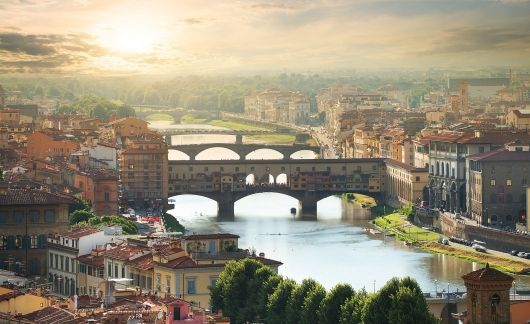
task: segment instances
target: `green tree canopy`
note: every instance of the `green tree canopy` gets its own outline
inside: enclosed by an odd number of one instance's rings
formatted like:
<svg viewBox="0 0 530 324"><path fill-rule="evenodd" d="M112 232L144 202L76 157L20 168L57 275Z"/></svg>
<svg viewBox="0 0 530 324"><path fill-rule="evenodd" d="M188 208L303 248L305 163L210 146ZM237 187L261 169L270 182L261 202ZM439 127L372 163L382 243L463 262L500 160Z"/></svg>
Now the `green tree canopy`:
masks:
<svg viewBox="0 0 530 324"><path fill-rule="evenodd" d="M124 234L132 235L133 234L138 234L138 229L136 223L121 216L112 215L114 216L98 216L92 217L85 221L77 223L76 226L83 227L95 227L106 226L117 225L121 226Z"/></svg>
<svg viewBox="0 0 530 324"><path fill-rule="evenodd" d="M393 278L388 281L383 288L370 298L364 310L363 321L366 324L385 324L426 323L436 323L435 319L429 311L424 297L420 288L416 281L410 277L406 277L401 279ZM408 315L405 312L412 307L416 307L415 312ZM401 319L395 323L394 319Z"/></svg>
<svg viewBox="0 0 530 324"><path fill-rule="evenodd" d="M69 218L70 224L73 225L81 222L85 222L89 221L89 219L97 216L92 212L88 210L87 210L79 209L81 210L77 210L72 213L70 213Z"/></svg>
<svg viewBox="0 0 530 324"><path fill-rule="evenodd" d="M301 284L293 291L288 303L287 308L287 315L286 322L289 324L299 324L299 319L300 313L304 303L304 301L307 295L314 287L318 285L316 281L312 279L304 279Z"/></svg>
<svg viewBox="0 0 530 324"><path fill-rule="evenodd" d="M269 297L267 306L267 310L266 323L270 323L287 324L287 306L293 292L297 287L297 283L290 279L285 279L277 285L274 291Z"/></svg>
<svg viewBox="0 0 530 324"><path fill-rule="evenodd" d="M317 284L309 290L307 295L304 300L302 308L300 312L300 324L320 324L317 314L317 312L320 307L321 303L326 296L326 290L321 284Z"/></svg>
<svg viewBox="0 0 530 324"><path fill-rule="evenodd" d="M362 319L363 311L368 300L368 293L363 289L353 293L351 297L345 301L345 302L340 308L340 317L338 323L343 324L362 324Z"/></svg>
<svg viewBox="0 0 530 324"><path fill-rule="evenodd" d="M224 314L230 317L233 323L243 323L247 321L252 321L260 317L259 310L260 300L260 296L265 288L267 282L270 278L277 275L271 269L256 260L247 258L239 261L231 261L227 263L215 286L211 288L211 304L214 309L222 309Z"/></svg>
<svg viewBox="0 0 530 324"><path fill-rule="evenodd" d="M326 296L322 302L318 311L319 323L326 324L337 324L339 321L340 311L340 307L344 304L347 299L351 298L354 293L354 291L350 285L346 284L339 284L334 287L331 290Z"/></svg>

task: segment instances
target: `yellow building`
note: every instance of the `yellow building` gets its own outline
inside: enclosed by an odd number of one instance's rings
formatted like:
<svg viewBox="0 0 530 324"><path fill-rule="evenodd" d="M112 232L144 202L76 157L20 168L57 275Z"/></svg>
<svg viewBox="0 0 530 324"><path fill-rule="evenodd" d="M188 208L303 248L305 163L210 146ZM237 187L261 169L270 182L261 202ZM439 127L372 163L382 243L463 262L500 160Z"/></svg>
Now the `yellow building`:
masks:
<svg viewBox="0 0 530 324"><path fill-rule="evenodd" d="M24 315L44 308L49 306L50 302L47 298L33 294L29 294L18 291L0 287L0 313L15 314L19 314Z"/></svg>
<svg viewBox="0 0 530 324"><path fill-rule="evenodd" d="M386 183L387 187L385 200L390 206L397 207L411 203L418 203L424 200L424 194L426 186L428 182L428 168L417 168L407 164L390 159L386 159Z"/></svg>
<svg viewBox="0 0 530 324"><path fill-rule="evenodd" d="M506 116L506 125L518 129L530 130L530 110L528 109L523 110L521 109L517 109L510 111Z"/></svg>

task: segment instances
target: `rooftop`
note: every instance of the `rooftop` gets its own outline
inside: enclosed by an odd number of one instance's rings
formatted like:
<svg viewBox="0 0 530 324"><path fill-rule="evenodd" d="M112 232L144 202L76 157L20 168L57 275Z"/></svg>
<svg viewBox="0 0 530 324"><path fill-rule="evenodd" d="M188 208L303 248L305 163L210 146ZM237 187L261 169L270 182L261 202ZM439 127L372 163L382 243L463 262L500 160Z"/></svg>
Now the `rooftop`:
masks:
<svg viewBox="0 0 530 324"><path fill-rule="evenodd" d="M489 264L486 264L486 267L469 273L461 277L466 281L476 281L487 282L496 281L509 282L513 282L514 278L498 270L489 267Z"/></svg>
<svg viewBox="0 0 530 324"><path fill-rule="evenodd" d="M103 231L97 228L87 227L82 227L84 228L79 228L62 234L62 236L74 239L79 238L93 234L101 231Z"/></svg>
<svg viewBox="0 0 530 324"><path fill-rule="evenodd" d="M480 153L466 157L470 160L475 161L498 161L502 162L507 161L525 161L530 163L530 151L511 151L504 149L500 150Z"/></svg>
<svg viewBox="0 0 530 324"><path fill-rule="evenodd" d="M216 233L212 234L195 234L184 236L183 237L184 240L197 240L216 239L223 239L238 238L241 236L237 235L228 233Z"/></svg>
<svg viewBox="0 0 530 324"><path fill-rule="evenodd" d="M71 196L63 194L53 193L47 192L42 190L32 189L14 189L10 188L6 193L0 195L0 205L4 206L7 205L37 205L60 204L71 204L76 202L75 198Z"/></svg>

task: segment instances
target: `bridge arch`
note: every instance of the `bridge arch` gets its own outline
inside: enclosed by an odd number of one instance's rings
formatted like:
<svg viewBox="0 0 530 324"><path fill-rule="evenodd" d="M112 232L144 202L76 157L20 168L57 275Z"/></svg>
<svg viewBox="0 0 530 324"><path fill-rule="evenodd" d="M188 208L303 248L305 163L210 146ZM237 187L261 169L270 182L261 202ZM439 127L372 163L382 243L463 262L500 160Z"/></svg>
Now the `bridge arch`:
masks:
<svg viewBox="0 0 530 324"><path fill-rule="evenodd" d="M315 159L318 155L318 153L313 150L306 149L302 149L292 153L289 157L291 159Z"/></svg>
<svg viewBox="0 0 530 324"><path fill-rule="evenodd" d="M179 150L173 149L169 149L168 152L168 160L189 160L192 158L187 154Z"/></svg>
<svg viewBox="0 0 530 324"><path fill-rule="evenodd" d="M252 151L245 155L245 160L260 160L264 159L273 160L280 160L285 158L285 155L277 150L269 148L261 148ZM263 157L265 156L263 155L269 155L267 156Z"/></svg>
<svg viewBox="0 0 530 324"><path fill-rule="evenodd" d="M218 160L220 156L224 156L223 160L239 160L240 156L238 153L231 149L218 145L220 146L211 147L203 150L199 152L194 156L194 160Z"/></svg>

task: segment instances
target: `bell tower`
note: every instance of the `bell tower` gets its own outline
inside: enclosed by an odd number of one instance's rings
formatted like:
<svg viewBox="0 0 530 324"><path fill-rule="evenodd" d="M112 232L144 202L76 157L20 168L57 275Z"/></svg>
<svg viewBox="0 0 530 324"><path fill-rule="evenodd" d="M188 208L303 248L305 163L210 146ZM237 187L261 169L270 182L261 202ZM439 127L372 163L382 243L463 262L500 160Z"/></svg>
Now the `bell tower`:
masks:
<svg viewBox="0 0 530 324"><path fill-rule="evenodd" d="M514 278L500 271L491 268L486 263L486 267L469 273L463 276L464 281L467 291L467 318L465 323L472 324L510 324L510 305L509 292Z"/></svg>

